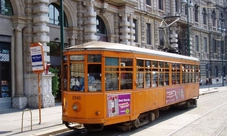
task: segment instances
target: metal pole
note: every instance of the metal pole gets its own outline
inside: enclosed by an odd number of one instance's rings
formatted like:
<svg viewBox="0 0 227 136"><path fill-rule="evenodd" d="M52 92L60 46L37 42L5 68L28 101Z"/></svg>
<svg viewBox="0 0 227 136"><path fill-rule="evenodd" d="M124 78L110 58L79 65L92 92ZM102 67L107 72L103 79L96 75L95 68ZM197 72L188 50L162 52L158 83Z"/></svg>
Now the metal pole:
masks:
<svg viewBox="0 0 227 136"><path fill-rule="evenodd" d="M61 52L60 50L61 54L61 97L62 99L63 97L64 81L63 72L64 74L63 69L63 62L64 58L63 57L64 41L64 6L63 2L64 4L63 0L60 0L60 28L61 40L60 38L61 44ZM61 98L62 103L63 101ZM63 124L63 119L62 122Z"/></svg>
<svg viewBox="0 0 227 136"><path fill-rule="evenodd" d="M39 124L41 124L41 97L40 84L40 73L38 73L38 100L39 114Z"/></svg>
<svg viewBox="0 0 227 136"><path fill-rule="evenodd" d="M187 0L187 6L186 4L187 8L187 15L188 13L187 18L187 30L188 28L187 40L188 52L188 56L192 55L190 53L190 34L189 21L189 0Z"/></svg>
<svg viewBox="0 0 227 136"><path fill-rule="evenodd" d="M63 2L64 4L63 0L60 0L60 18L61 16L60 23L60 28L61 40L60 38L61 42L61 77L63 74L63 56L64 42L64 7ZM62 76L61 78L61 90L63 90L63 82L64 78Z"/></svg>
<svg viewBox="0 0 227 136"><path fill-rule="evenodd" d="M221 43L221 50L222 64L222 86L224 86L224 69L223 60L223 56L224 48L223 47L224 41L222 37L223 36L222 32L223 34L223 29L221 29L221 40L222 38Z"/></svg>

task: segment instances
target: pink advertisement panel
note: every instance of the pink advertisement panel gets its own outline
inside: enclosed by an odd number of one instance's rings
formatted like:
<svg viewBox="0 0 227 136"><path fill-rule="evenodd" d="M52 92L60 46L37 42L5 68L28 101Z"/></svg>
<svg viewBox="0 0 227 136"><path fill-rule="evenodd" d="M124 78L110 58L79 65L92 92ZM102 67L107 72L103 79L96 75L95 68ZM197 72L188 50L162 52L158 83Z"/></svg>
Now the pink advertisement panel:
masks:
<svg viewBox="0 0 227 136"><path fill-rule="evenodd" d="M130 112L130 108L131 94L108 94L107 97L107 116L110 117L121 115L129 114Z"/></svg>
<svg viewBox="0 0 227 136"><path fill-rule="evenodd" d="M166 91L166 104L169 104L177 102L185 99L185 91L184 87L177 87L175 88L167 88Z"/></svg>

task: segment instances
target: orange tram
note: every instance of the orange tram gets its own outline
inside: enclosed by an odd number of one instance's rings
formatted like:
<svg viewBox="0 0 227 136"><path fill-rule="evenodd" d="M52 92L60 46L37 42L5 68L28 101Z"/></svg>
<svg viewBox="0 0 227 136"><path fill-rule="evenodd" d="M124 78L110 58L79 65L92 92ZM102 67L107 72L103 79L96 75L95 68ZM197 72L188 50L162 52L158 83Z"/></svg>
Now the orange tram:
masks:
<svg viewBox="0 0 227 136"><path fill-rule="evenodd" d="M180 106L186 108L197 105L197 100L199 96L199 81L200 63L198 59L196 58L176 54L157 51L131 46L120 44L95 41L79 45L73 46L65 49L63 53L63 73L62 77L64 78L62 97L62 120L68 128L82 130L81 134L85 134L90 130L102 130L104 126L116 124L122 127L123 130L129 130L132 128L136 128L152 121L159 117L159 111L163 109L167 109L172 106ZM80 128L77 127L79 123Z"/></svg>

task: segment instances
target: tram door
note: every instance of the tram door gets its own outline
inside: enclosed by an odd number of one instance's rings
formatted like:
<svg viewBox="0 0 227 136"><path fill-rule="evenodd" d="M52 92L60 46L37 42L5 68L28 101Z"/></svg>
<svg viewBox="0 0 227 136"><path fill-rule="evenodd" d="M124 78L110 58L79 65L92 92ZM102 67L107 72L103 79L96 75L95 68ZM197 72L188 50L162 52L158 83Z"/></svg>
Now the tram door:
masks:
<svg viewBox="0 0 227 136"><path fill-rule="evenodd" d="M102 86L101 85L101 64L88 64L88 91L101 91Z"/></svg>

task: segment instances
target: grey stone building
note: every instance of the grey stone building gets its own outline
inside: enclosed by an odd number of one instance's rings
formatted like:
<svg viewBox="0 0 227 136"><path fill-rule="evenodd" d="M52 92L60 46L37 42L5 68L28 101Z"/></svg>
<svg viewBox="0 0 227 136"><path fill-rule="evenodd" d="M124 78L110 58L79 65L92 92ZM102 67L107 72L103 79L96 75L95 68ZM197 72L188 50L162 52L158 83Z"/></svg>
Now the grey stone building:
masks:
<svg viewBox="0 0 227 136"><path fill-rule="evenodd" d="M209 77L212 79L212 83L221 83L226 76L226 34L225 30L226 24L226 0L64 0L63 3L65 19L64 20L64 35L65 47L90 41L96 40L126 44L138 47L164 51L168 50L173 52L196 57L201 60L201 77L205 83L205 79ZM30 44L34 42L40 42L44 48L44 58L45 62L57 67L60 67L60 23L61 23L59 11L60 7L60 0L0 0L1 9L0 14L0 74L1 88L0 93L0 109L11 107L15 108L34 107L38 107L38 81L37 74L32 73L30 51ZM49 107L54 106L54 98L52 94L51 81L52 73L44 73L41 75L42 107Z"/></svg>

